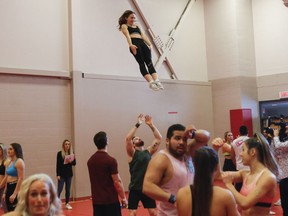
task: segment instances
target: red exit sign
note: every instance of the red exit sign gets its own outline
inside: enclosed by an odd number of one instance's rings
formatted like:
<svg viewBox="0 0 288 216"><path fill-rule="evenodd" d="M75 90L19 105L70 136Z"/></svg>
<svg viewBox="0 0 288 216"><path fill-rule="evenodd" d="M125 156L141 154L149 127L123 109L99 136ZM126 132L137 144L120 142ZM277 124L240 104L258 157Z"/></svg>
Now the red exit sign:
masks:
<svg viewBox="0 0 288 216"><path fill-rule="evenodd" d="M283 92L279 92L279 95L280 99L283 98L288 98L288 91L281 91Z"/></svg>

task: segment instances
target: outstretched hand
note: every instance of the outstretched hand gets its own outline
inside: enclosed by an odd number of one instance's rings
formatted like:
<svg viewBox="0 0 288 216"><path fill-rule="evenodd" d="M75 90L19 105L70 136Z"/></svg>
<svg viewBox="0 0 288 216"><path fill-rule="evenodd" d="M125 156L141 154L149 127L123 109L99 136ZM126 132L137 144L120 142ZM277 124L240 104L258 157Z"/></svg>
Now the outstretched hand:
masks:
<svg viewBox="0 0 288 216"><path fill-rule="evenodd" d="M145 117L145 123L149 126L151 127L153 125L152 118L151 116L147 115Z"/></svg>
<svg viewBox="0 0 288 216"><path fill-rule="evenodd" d="M214 150L218 151L220 147L221 148L224 144L224 143L223 139L218 137L218 138L213 139L212 142L212 146L214 149Z"/></svg>
<svg viewBox="0 0 288 216"><path fill-rule="evenodd" d="M143 123L144 118L144 114L141 113L141 115L140 113L137 120L140 125Z"/></svg>
<svg viewBox="0 0 288 216"><path fill-rule="evenodd" d="M194 132L197 130L195 126L193 125L188 125L185 130L184 137L188 138L186 139L190 139L194 138L193 135L194 137Z"/></svg>
<svg viewBox="0 0 288 216"><path fill-rule="evenodd" d="M121 202L121 207L123 208L127 208L128 204L126 197L125 199L122 199Z"/></svg>

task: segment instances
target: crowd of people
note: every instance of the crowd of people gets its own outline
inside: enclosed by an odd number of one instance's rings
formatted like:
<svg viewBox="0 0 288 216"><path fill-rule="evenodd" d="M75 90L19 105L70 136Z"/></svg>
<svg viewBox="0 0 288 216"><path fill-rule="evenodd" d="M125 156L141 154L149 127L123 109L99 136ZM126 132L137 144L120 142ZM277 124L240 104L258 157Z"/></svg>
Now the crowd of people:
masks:
<svg viewBox="0 0 288 216"><path fill-rule="evenodd" d="M93 139L97 150L89 159L87 164L90 181L94 216L121 216L122 208L128 208L129 216L136 216L140 200L150 216L185 216L190 215L197 216L218 215L239 216L262 216L269 215L275 196L277 186L279 182L281 204L284 216L288 216L288 156L288 142L284 135L279 136L282 126L272 128L265 128L262 133L255 133L253 137L248 137L248 129L244 125L239 128L239 135L235 140L231 131L224 132L224 139L219 137L212 140L212 147L209 147L210 133L205 130L199 130L193 125L173 124L168 128L165 141L165 148L159 150L162 139L162 135L155 125L150 115L138 114L135 125L128 131L125 141L125 145L130 174L130 181L127 200L122 180L118 171L118 161L108 153L108 135L103 131L97 132ZM72 167L76 165L76 159L71 142L65 138L62 144L61 150L57 152L56 173L58 184L57 190L50 176L43 174L37 174L24 178L25 168L22 147L17 143L12 143L6 148L4 144L0 143L0 184L1 206L8 216L13 215L26 216L63 216L60 197L65 183L65 209L73 210L69 202L73 171ZM138 129L144 122L153 133L153 141L147 146L137 133ZM220 148L224 157L224 164L221 170L218 154ZM215 177L222 180L226 188L214 185ZM285 134L288 134L288 126L285 126Z"/></svg>
<svg viewBox="0 0 288 216"><path fill-rule="evenodd" d="M150 216L184 216L189 215L198 216L231 215L256 216L269 215L274 200L277 183L279 183L281 203L284 216L288 215L288 165L288 142L283 134L280 137L281 127L265 128L262 133L257 133L252 137L248 137L248 129L244 125L239 128L239 135L235 140L231 131L224 132L224 139L219 137L212 140L212 147L209 147L210 133L205 130L198 130L192 125L173 124L168 128L165 141L165 148L159 150L162 140L162 136L149 115L139 114L135 125L129 130L125 140L125 145L130 174L130 181L127 200L122 180L118 171L118 161L108 153L108 135L103 131L96 133L93 140L98 150L90 158L87 163L90 181L94 216L120 216L123 208L128 208L129 216L136 216L140 200ZM72 207L69 203L73 171L72 167L76 165L76 159L71 142L65 138L62 144L61 150L57 152L56 173L58 184L57 190L50 176L43 174L36 174L24 179L25 167L22 148L19 143L11 143L6 150L5 145L0 143L0 185L1 205L6 215L33 216L63 216L60 197L65 183L65 208L71 211ZM153 142L146 146L143 140L136 134L138 129L144 122L153 134ZM226 186L225 188L214 185L214 178L220 178ZM218 155L220 148L224 157L224 164L221 170ZM285 126L285 134L288 134L288 126Z"/></svg>
<svg viewBox="0 0 288 216"><path fill-rule="evenodd" d="M61 200L59 199L65 182L66 190L65 196L66 200L66 209L73 209L69 204L71 183L73 174L72 167L76 165L76 161L72 146L69 140L64 140L61 149L57 154L56 174L58 182L58 186L57 190L51 178L45 174L35 174L25 179L25 166L22 147L19 143L12 143L6 148L4 144L0 143L0 206L6 214L3 215L32 216L40 215L38 216L62 216Z"/></svg>

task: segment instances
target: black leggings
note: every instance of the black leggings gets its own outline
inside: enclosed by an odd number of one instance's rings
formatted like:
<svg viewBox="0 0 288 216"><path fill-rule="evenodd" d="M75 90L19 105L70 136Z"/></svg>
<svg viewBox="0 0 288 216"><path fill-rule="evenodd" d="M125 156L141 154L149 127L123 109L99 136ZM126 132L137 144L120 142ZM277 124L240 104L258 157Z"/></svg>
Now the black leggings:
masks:
<svg viewBox="0 0 288 216"><path fill-rule="evenodd" d="M140 71L144 78L145 75L150 74L156 73L156 71L154 67L152 62L151 51L149 48L142 39L138 38L131 38L132 42L133 45L137 46L137 51L136 55L133 54L130 47L130 51L135 58L139 65ZM147 66L148 69L149 70L147 71L146 67ZM146 66L145 65L146 63Z"/></svg>
<svg viewBox="0 0 288 216"><path fill-rule="evenodd" d="M15 198L13 203L11 203L9 199L12 194L13 194L15 189L17 185L17 182L12 182L14 183L7 183L7 188L5 198L5 200L8 212L14 211L14 210L16 207L18 201L17 199L17 195L16 197L16 198Z"/></svg>

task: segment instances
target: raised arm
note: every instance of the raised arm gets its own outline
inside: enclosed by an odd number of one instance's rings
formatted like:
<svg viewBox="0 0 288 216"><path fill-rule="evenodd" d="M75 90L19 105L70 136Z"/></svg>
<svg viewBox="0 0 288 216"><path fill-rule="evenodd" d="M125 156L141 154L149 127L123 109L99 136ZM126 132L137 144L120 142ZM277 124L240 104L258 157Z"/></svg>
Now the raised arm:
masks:
<svg viewBox="0 0 288 216"><path fill-rule="evenodd" d="M147 147L147 149L150 153L152 155L156 152L158 151L161 141L162 137L159 131L155 125L153 124L152 117L148 115L146 115L145 118L145 123L149 126L153 133L154 137L154 139L151 145Z"/></svg>
<svg viewBox="0 0 288 216"><path fill-rule="evenodd" d="M276 182L276 177L274 176L267 170L260 178L257 182L256 187L246 196L244 196L238 192L235 188L232 183L233 178L229 180L229 178L223 178L223 180L226 186L232 193L238 205L244 210L248 209L253 206L262 198L270 192L270 191L275 189L277 183ZM246 171L241 172L240 170L243 179L244 172Z"/></svg>
<svg viewBox="0 0 288 216"><path fill-rule="evenodd" d="M279 129L278 131L277 129L273 131L274 135L273 142L274 140L273 145L273 146L276 150L277 149L284 151L287 151L288 147L288 141L282 142L280 142L279 135Z"/></svg>
<svg viewBox="0 0 288 216"><path fill-rule="evenodd" d="M143 122L143 118L144 116L143 114L139 114L138 119L137 117L137 122L134 127L131 128L126 137L126 150L128 158L129 163L132 159L133 155L135 151L133 144L133 140L132 140L135 135L136 132L139 127Z"/></svg>
<svg viewBox="0 0 288 216"><path fill-rule="evenodd" d="M196 149L200 148L200 147L208 145L208 143L210 139L210 133L207 131L202 129L198 130L192 125L190 125L186 127L185 136L186 139L184 140L187 141L188 143L188 146L187 153L192 156L194 155ZM188 142L188 139L192 139L189 142Z"/></svg>

